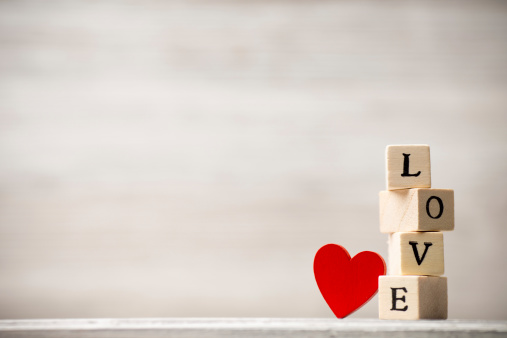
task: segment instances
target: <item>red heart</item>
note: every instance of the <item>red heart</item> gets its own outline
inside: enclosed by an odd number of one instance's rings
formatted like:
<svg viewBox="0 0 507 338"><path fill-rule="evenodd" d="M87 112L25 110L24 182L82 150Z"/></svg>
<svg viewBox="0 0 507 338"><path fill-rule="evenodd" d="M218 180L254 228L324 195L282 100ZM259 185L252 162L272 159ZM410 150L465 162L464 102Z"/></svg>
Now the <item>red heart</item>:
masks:
<svg viewBox="0 0 507 338"><path fill-rule="evenodd" d="M351 259L349 254L346 249L339 245L335 244L327 244L319 249L314 260L314 272L317 284L324 298L336 317L343 318L355 311L365 304L377 293L378 287L378 276L385 275L386 267L384 260L379 254L369 251L364 251L359 253Z"/></svg>

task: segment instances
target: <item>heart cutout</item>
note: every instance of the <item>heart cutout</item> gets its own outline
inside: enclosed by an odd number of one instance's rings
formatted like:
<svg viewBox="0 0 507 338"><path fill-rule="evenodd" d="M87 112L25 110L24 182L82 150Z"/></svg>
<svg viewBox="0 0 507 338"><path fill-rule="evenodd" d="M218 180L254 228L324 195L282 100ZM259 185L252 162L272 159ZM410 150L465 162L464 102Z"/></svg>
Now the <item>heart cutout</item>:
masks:
<svg viewBox="0 0 507 338"><path fill-rule="evenodd" d="M360 308L365 304L377 293L378 287L378 277L386 274L386 265L383 258L379 254L369 251L364 251L359 253L351 259L349 254L346 249L339 245L335 244L327 244L319 249L314 260L314 272L317 284L325 300L337 318L344 318Z"/></svg>

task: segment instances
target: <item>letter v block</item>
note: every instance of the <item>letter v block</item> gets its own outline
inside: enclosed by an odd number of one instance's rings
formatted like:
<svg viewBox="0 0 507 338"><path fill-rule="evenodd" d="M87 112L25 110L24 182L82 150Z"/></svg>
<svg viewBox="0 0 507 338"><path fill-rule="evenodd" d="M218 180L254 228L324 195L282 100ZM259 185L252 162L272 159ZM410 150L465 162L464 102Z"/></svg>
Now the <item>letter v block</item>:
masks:
<svg viewBox="0 0 507 338"><path fill-rule="evenodd" d="M435 319L447 319L447 277L420 276L379 276L379 319L402 320Z"/></svg>
<svg viewBox="0 0 507 338"><path fill-rule="evenodd" d="M386 147L386 162L387 184L387 190L391 190L411 188L431 188L431 182L430 150L428 145L391 145Z"/></svg>
<svg viewBox="0 0 507 338"><path fill-rule="evenodd" d="M444 258L443 233L439 232L400 232L389 235L389 275L422 275L439 276L444 274Z"/></svg>
<svg viewBox="0 0 507 338"><path fill-rule="evenodd" d="M379 195L380 201L380 232L385 233L419 231L450 231L454 229L454 191L451 189L403 189L405 190L385 191L381 191Z"/></svg>

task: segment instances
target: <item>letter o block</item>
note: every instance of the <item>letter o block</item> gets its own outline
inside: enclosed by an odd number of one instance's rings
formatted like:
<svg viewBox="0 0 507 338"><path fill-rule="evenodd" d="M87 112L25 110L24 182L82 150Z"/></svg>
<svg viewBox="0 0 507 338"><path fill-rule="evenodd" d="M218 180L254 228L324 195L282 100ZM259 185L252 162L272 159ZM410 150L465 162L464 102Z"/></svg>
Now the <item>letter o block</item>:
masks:
<svg viewBox="0 0 507 338"><path fill-rule="evenodd" d="M430 150L428 145L391 145L386 147L386 157L387 189L391 190L411 188L431 188L431 179Z"/></svg>
<svg viewBox="0 0 507 338"><path fill-rule="evenodd" d="M447 277L420 276L379 276L379 319L402 320L435 319L447 319Z"/></svg>
<svg viewBox="0 0 507 338"><path fill-rule="evenodd" d="M451 189L403 189L405 190L385 191L381 191L379 195L380 201L380 230L382 233L405 232L448 231L454 230L454 191Z"/></svg>

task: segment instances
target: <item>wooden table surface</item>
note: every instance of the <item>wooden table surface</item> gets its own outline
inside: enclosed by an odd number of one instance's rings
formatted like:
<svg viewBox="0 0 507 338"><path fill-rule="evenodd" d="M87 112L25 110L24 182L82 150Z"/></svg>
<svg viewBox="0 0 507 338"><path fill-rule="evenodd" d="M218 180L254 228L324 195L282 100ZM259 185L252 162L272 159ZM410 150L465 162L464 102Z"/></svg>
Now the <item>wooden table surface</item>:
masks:
<svg viewBox="0 0 507 338"><path fill-rule="evenodd" d="M479 337L483 338L507 336L507 321L473 321L457 320L435 321L388 321L361 319L348 319L340 320L336 319L248 318L157 318L153 319L76 319L58 320L54 319L38 320L0 320L0 337L95 337L99 338L154 337L288 337L413 337Z"/></svg>

